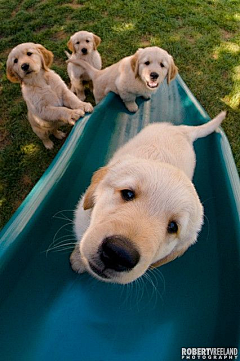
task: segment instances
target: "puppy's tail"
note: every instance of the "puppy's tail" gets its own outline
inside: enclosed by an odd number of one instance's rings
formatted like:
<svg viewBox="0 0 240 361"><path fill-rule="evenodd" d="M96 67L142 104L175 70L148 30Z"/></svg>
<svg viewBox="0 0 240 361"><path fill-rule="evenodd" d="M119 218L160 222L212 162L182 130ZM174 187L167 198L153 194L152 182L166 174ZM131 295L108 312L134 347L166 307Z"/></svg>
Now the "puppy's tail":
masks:
<svg viewBox="0 0 240 361"><path fill-rule="evenodd" d="M71 59L67 60L67 64L68 63L70 62L81 67L86 71L88 75L91 79L92 81L95 78L99 71L99 70L95 68L87 62L85 60L79 59Z"/></svg>
<svg viewBox="0 0 240 361"><path fill-rule="evenodd" d="M222 111L213 119L207 123L199 126L196 126L184 127L188 135L191 139L193 143L196 139L204 137L210 134L216 130L220 125L225 118L227 113L226 111Z"/></svg>
<svg viewBox="0 0 240 361"><path fill-rule="evenodd" d="M72 58L71 57L71 54L66 51L64 51L68 59Z"/></svg>

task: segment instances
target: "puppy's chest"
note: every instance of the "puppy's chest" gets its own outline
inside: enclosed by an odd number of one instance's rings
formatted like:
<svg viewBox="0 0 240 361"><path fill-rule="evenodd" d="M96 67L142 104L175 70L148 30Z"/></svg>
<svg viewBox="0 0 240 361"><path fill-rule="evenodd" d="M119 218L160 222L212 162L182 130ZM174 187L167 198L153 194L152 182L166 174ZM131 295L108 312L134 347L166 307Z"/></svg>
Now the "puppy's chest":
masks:
<svg viewBox="0 0 240 361"><path fill-rule="evenodd" d="M56 87L54 87L50 84L44 84L44 86L42 87L24 87L22 88L23 96L27 104L32 104L30 105L34 107L43 106L49 106L47 105L56 106L62 106L63 104L62 95L60 90Z"/></svg>

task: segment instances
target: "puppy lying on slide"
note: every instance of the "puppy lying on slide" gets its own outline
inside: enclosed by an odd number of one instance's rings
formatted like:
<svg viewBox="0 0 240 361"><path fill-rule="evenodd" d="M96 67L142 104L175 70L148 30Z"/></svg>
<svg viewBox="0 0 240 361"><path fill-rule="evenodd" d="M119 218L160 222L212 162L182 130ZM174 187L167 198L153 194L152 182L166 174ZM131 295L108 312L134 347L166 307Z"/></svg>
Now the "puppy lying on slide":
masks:
<svg viewBox="0 0 240 361"><path fill-rule="evenodd" d="M73 52L71 56L68 52L65 52L69 59L83 59L95 68L100 70L102 66L101 56L97 50L97 48L101 42L101 38L94 34L90 32L84 31L80 31L73 34L67 44L69 49ZM67 68L68 74L71 81L71 91L77 95L80 100L84 101L86 97L85 96L83 81L89 81L91 80L86 72L86 70L77 65L76 65L69 61Z"/></svg>
<svg viewBox="0 0 240 361"><path fill-rule="evenodd" d="M9 54L7 62L7 76L10 81L16 83L20 83L23 97L26 102L28 109L28 119L35 134L40 138L47 149L53 148L53 142L49 139L49 135L52 134L57 138L62 139L66 134L58 130L59 125L68 124L74 125L76 120L83 116L86 112L90 112L94 109L91 104L80 101L67 87L61 78L54 71L49 69L53 60L53 54L41 45L33 43L24 43L15 47Z"/></svg>
<svg viewBox="0 0 240 361"><path fill-rule="evenodd" d="M108 164L94 173L91 184L77 206L74 223L75 233L78 241L70 259L73 270L79 273L87 271L92 275L102 281L124 284L132 282L144 274L149 267L156 267L169 262L182 255L195 242L203 224L203 208L192 182L195 165L195 154L193 146L193 142L198 138L204 137L213 132L221 123L227 112L222 112L211 121L201 126L175 126L168 123L157 123L149 125L135 137L118 150Z"/></svg>
<svg viewBox="0 0 240 361"><path fill-rule="evenodd" d="M151 94L155 92L166 77L168 84L174 79L177 73L177 68L171 55L170 55L164 50L158 47L148 47L143 49L139 49L135 54L124 58L117 63L110 66L102 70L98 70L83 60L70 59L66 62L78 65L85 69L87 73L93 82L93 91L96 103L100 102L107 94L111 91L119 95L130 112L136 112L138 107L135 101L137 96L143 96L146 100L150 98Z"/></svg>

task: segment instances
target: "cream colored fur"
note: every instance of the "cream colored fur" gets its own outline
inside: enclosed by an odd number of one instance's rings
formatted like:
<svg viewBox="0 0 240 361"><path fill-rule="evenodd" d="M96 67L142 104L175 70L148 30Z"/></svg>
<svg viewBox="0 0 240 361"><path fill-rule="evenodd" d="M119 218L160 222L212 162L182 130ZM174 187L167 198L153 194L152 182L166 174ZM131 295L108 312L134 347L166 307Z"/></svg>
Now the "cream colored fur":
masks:
<svg viewBox="0 0 240 361"><path fill-rule="evenodd" d="M164 50L158 47L148 47L143 49L139 49L135 54L124 58L117 63L110 66L102 70L98 70L82 60L73 59L69 59L67 63L72 63L84 68L93 82L93 91L96 103L100 102L108 93L112 91L120 96L128 110L131 112L136 112L138 107L135 101L137 96L141 96L148 100L152 93L156 92L159 86L167 76L168 85L172 79L174 79L177 73L177 68L171 55L170 55ZM154 80L150 78L152 73L158 74L158 78Z"/></svg>
<svg viewBox="0 0 240 361"><path fill-rule="evenodd" d="M84 60L95 68L100 70L102 66L101 56L97 50L97 48L101 42L100 37L90 32L84 31L80 31L73 34L68 42L68 47L72 52L71 56L69 53L65 52L69 59L74 60L82 59ZM83 101L86 97L85 95L83 81L89 81L91 80L87 73L85 69L69 61L67 68L68 74L71 81L71 90Z"/></svg>
<svg viewBox="0 0 240 361"><path fill-rule="evenodd" d="M144 274L148 268L164 264L182 255L191 245L195 243L203 223L203 208L192 182L196 159L193 144L195 139L206 136L215 130L225 117L226 113L222 112L213 120L201 126L192 127L186 126L174 126L168 123L155 123L148 126L135 137L118 150L108 164L104 167L99 169L93 176L91 184L77 206L74 223L76 237L78 241L75 249L71 256L72 269L80 273L86 271L102 281L113 282L125 284L133 281ZM99 254L99 248L106 237L111 237L116 235L126 238L139 251L140 259L134 268L128 271L120 272L103 267ZM128 189L135 191L135 198L131 201L124 201L121 196L121 190ZM178 224L178 230L175 234L168 233L168 224L173 221ZM98 275L91 267L90 263L100 270Z"/></svg>
<svg viewBox="0 0 240 361"><path fill-rule="evenodd" d="M69 124L74 125L76 120L83 116L87 112L91 112L93 109L91 104L82 102L69 90L59 75L50 69L53 58L53 54L41 45L33 43L24 43L15 47L9 54L7 62L7 77L11 82L20 83L23 97L26 102L28 109L28 119L35 134L40 138L47 149L53 148L53 142L48 138L51 133L57 138L62 139L66 134L58 130L58 127L63 124Z"/></svg>

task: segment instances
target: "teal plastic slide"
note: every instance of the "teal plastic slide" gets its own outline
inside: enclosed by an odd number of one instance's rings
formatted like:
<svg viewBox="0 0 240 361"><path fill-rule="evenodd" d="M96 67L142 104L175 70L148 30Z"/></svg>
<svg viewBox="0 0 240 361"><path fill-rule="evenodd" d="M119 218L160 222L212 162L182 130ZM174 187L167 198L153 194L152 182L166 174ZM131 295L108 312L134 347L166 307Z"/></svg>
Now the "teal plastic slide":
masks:
<svg viewBox="0 0 240 361"><path fill-rule="evenodd" d="M74 240L72 229L73 211L81 194L86 190L94 171L107 162L117 148L140 131L147 123L167 121L176 124L198 125L208 121L209 117L179 76L168 87L165 82L149 102L139 98L139 111L133 115L129 113L118 96L110 94L97 106L92 114L77 122L65 143L55 159L1 233L0 248L0 361L177 361L185 358L184 354L192 348L239 348L240 288L240 231L239 218L240 192L239 179L226 136L221 129L208 137L195 141L197 164L194 177L194 183L205 209L205 222L197 242L180 258L153 271L148 271L145 277L129 285L119 285L100 282L87 274L77 275L70 269L69 258ZM196 359L204 359L203 355Z"/></svg>

